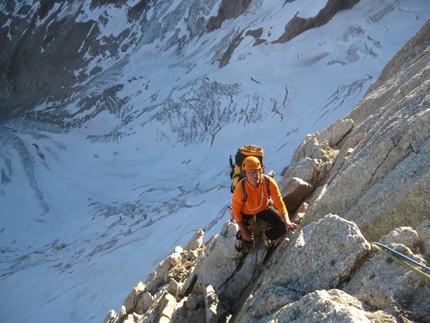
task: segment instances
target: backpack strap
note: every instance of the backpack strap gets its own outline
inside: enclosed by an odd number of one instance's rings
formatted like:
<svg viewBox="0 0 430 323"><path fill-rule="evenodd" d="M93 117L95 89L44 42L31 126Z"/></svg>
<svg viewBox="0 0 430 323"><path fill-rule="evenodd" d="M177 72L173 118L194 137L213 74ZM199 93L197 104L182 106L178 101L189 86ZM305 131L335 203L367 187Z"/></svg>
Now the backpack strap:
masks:
<svg viewBox="0 0 430 323"><path fill-rule="evenodd" d="M268 177L268 175L263 174L263 176L265 180L267 188L268 193L268 197L270 197L270 181Z"/></svg>
<svg viewBox="0 0 430 323"><path fill-rule="evenodd" d="M243 201L245 204L246 200L247 202L248 196L246 189L246 178L244 178L241 180L242 184L242 188L244 197ZM267 175L265 174L263 174L263 177L265 181L268 193L269 198L270 196L270 181Z"/></svg>
<svg viewBox="0 0 430 323"><path fill-rule="evenodd" d="M242 184L242 188L244 197L243 201L245 204L248 198L248 195L246 189L246 178L244 178L241 180Z"/></svg>

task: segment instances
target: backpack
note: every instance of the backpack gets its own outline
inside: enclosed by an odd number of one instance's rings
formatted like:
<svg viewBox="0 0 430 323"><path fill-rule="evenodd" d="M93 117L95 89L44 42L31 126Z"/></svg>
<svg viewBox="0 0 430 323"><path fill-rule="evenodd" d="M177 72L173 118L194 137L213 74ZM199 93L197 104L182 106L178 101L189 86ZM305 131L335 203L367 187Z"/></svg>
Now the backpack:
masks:
<svg viewBox="0 0 430 323"><path fill-rule="evenodd" d="M233 193L236 186L238 182L244 178L242 174L242 164L244 159L249 156L253 156L258 158L264 170L263 157L264 153L262 148L256 145L252 144L250 145L246 145L239 148L235 156L235 162L233 165L233 159L231 154L229 160L231 169L230 176L232 181L231 186L231 193Z"/></svg>

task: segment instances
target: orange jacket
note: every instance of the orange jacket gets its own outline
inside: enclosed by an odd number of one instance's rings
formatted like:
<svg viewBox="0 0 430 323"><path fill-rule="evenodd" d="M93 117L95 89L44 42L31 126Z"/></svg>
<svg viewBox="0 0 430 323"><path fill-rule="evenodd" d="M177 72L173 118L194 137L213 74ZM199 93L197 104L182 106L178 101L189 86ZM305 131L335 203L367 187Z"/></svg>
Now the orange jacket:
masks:
<svg viewBox="0 0 430 323"><path fill-rule="evenodd" d="M275 206L280 214L287 214L287 210L284 203L278 186L276 182L273 178L269 177L270 193L270 197L269 195L264 178L262 176L259 186L255 188L247 181L242 180L237 185L232 197L232 211L236 222L242 221L242 214L254 215L266 209L269 205L269 196L273 201ZM246 202L244 202L244 195L242 186L245 181L245 186L248 197Z"/></svg>

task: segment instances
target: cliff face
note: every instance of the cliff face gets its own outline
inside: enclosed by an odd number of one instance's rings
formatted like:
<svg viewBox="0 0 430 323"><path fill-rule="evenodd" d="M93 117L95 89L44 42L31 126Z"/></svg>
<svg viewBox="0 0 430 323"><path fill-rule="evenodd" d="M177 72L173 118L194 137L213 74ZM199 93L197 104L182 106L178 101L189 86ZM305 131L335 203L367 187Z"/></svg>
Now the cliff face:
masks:
<svg viewBox="0 0 430 323"><path fill-rule="evenodd" d="M305 219L305 224L315 221L329 212L333 212L357 224L365 237L370 241L377 241L396 227L403 226L416 226L428 218L430 183L429 163L430 109L429 93L430 51L429 21L420 32L406 44L400 52L391 60L379 79L375 82L366 95L346 117L354 122L355 128L331 149L338 151L338 155L324 185L319 189Z"/></svg>
<svg viewBox="0 0 430 323"><path fill-rule="evenodd" d="M179 247L143 282L138 283L128 298L119 314L111 310L104 322L291 322L428 322L430 318L430 272L423 274L401 265L371 246L377 241L425 266L430 259L430 223L429 219L430 171L430 21L416 34L390 62L382 74L355 108L343 120L338 120L322 132L308 135L296 151L289 166L279 182L286 201L297 201L289 206L291 213L300 224L299 229L291 236L281 239L273 253L268 254L258 234L259 225L255 226L255 242L245 254L238 254L234 247L235 224L226 222L220 234L203 244L203 231L199 231L184 248ZM308 195L301 194L303 186L315 189Z"/></svg>

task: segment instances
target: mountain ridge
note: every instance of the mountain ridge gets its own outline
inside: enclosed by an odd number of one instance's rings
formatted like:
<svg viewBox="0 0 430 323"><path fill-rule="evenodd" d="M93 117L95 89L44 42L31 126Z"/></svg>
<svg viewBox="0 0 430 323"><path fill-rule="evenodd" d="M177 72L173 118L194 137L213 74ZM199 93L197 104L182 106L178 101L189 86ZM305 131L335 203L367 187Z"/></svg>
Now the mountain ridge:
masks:
<svg viewBox="0 0 430 323"><path fill-rule="evenodd" d="M139 281L124 302L119 313L112 310L106 316L104 323L137 322L234 322L238 323L269 322L397 322L401 321L426 322L430 319L429 303L430 287L430 221L428 217L430 134L429 120L430 102L428 94L430 58L430 19L423 27L392 59L375 85L344 119L339 119L322 131L307 136L295 152L291 163L280 181L281 190L289 208L291 219L300 224L296 232L278 240L274 251L267 251L261 238L262 222L254 221L252 226L253 242L245 247L246 251L236 252L234 245L238 225L229 220L225 222L220 232L203 244L204 231L200 229L183 248L179 246L143 281ZM380 137L399 141L383 151ZM427 48L421 53L414 46ZM388 98L373 102L377 96ZM381 114L393 116L381 118ZM404 134L403 144L399 137Z"/></svg>
<svg viewBox="0 0 430 323"><path fill-rule="evenodd" d="M350 9L340 11L321 27L310 29L285 43L271 43L285 33L285 24L299 11L302 18L311 19L326 5L327 1L278 2L255 0L237 18L224 20L219 28L207 33L205 28L208 18L217 16L222 1L186 1L70 2L30 1L0 3L0 38L3 46L0 52L0 120L0 242L0 294L5 303L0 312L4 320L16 323L30 321L98 321L110 308L119 306L135 282L155 268L176 245L184 245L200 227L208 238L222 229L230 201L228 156L247 143L257 143L265 149L265 164L279 177L305 136L325 128L352 110L390 59L430 17L429 5L419 0L388 2L360 1ZM319 159L318 173L321 181L330 169L330 156L335 155L336 149L321 151L310 144L319 138L312 134L306 147ZM229 55L229 64L219 69L219 64L227 49L243 31L243 39ZM141 13L129 20L129 8ZM302 165L303 174L313 173ZM20 306L23 297L27 297L25 307ZM339 153L349 156L346 148Z"/></svg>

